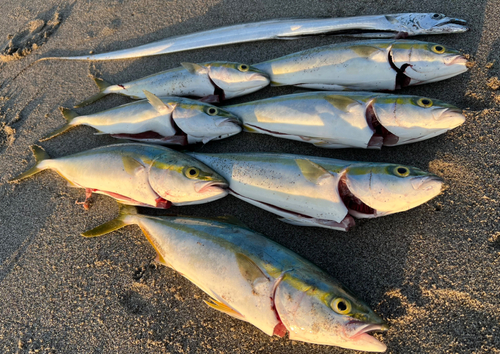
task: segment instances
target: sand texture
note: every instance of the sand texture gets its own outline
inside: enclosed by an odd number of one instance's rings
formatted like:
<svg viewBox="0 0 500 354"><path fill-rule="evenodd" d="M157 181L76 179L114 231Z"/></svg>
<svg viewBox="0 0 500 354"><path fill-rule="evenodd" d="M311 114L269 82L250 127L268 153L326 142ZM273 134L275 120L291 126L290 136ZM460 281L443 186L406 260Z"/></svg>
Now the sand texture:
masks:
<svg viewBox="0 0 500 354"><path fill-rule="evenodd" d="M41 57L79 55L127 48L171 36L237 23L289 17L349 16L387 13L436 11L468 20L472 31L463 34L419 37L467 52L473 65L469 72L443 82L404 89L401 93L435 97L465 109L467 123L448 134L420 143L375 151L353 150L322 150L311 145L249 133L190 149L207 152L285 152L364 161L395 162L429 170L443 177L448 185L444 193L428 203L407 212L370 220L357 220L357 227L348 233L316 228L302 228L280 222L274 215L230 197L209 204L171 209L169 213L200 216L234 215L248 225L317 264L353 290L392 325L390 331L378 336L388 347L388 353L500 353L500 169L499 165L500 107L500 2L492 0L418 1L360 0L356 1L284 0L262 1L215 0L162 1L98 0L2 0L0 25L0 353L336 353L349 353L353 351L268 337L253 326L213 310L201 302L209 297L173 270L154 264L154 252L138 227L130 226L99 239L85 239L79 234L117 216L117 202L106 196L94 196L89 212L74 202L84 200L84 190L69 187L55 172L44 172L17 185L6 182L35 163L28 147L65 122L57 107L70 107L98 91L89 75L97 75L112 83L122 83L177 66L182 62L221 60L255 63L320 45L351 40L344 37L310 37L293 41L271 41L227 46L140 59L109 62L43 61L27 67ZM92 128L78 127L65 134L40 144L55 158L116 142L111 137L95 135ZM111 95L77 112L93 113L131 101L123 96ZM295 88L269 88L231 102L241 102L295 92ZM160 215L166 212L142 209L147 214Z"/></svg>

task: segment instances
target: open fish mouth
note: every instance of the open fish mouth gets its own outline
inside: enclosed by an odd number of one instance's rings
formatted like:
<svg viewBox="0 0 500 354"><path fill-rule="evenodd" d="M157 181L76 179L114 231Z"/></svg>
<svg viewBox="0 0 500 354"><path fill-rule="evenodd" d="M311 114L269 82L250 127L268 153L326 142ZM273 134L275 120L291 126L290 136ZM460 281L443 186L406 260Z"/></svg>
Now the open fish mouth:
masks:
<svg viewBox="0 0 500 354"><path fill-rule="evenodd" d="M227 193L228 185L227 183L218 181L208 182L205 181L195 182L195 191L198 193L207 193L216 192L218 191Z"/></svg>
<svg viewBox="0 0 500 354"><path fill-rule="evenodd" d="M434 27L439 27L447 25L456 25L457 29L458 28L464 29L462 30L465 31L469 30L468 26L467 25L467 21L462 19L454 18L445 18L436 24L435 23Z"/></svg>
<svg viewBox="0 0 500 354"><path fill-rule="evenodd" d="M356 327L352 332L348 334L350 339L351 338L353 339L359 337L364 334L375 332L388 331L389 329L389 325L385 323L381 324L374 324L366 323L358 321L350 321L347 325L348 329L349 328L353 326L357 326Z"/></svg>

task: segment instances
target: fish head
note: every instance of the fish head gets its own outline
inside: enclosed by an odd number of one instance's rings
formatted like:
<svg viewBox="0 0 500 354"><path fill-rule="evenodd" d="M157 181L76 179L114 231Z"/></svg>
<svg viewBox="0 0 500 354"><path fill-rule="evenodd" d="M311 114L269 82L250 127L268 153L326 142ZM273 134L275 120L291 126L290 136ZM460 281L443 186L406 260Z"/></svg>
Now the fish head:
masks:
<svg viewBox="0 0 500 354"><path fill-rule="evenodd" d="M241 124L238 118L229 112L221 108L202 102L191 100L183 100L183 102L177 105L175 110L171 116L176 126L186 134L190 140L197 140L205 143L211 140L217 140L231 136L240 133L242 129Z"/></svg>
<svg viewBox="0 0 500 354"><path fill-rule="evenodd" d="M391 15L387 15L386 17L388 21L396 25L395 30L399 32L405 32L412 36L418 35L456 33L460 33L468 31L469 29L466 25L467 21L460 19L447 17L443 14L435 13L403 13L405 14Z"/></svg>
<svg viewBox="0 0 500 354"><path fill-rule="evenodd" d="M444 182L442 178L414 167L394 164L374 163L364 164L360 163L347 167L340 180L344 188L340 188L343 200L350 210L351 215L362 218L369 218L387 215L408 210L426 202L440 194ZM349 200L345 201L347 196Z"/></svg>
<svg viewBox="0 0 500 354"><path fill-rule="evenodd" d="M170 152L158 155L155 159L150 162L148 173L149 184L154 191L162 198L171 202L175 205L187 205L204 203L219 199L227 195L228 183L224 178L207 166L195 159L182 153L171 150Z"/></svg>
<svg viewBox="0 0 500 354"><path fill-rule="evenodd" d="M286 274L276 287L274 299L275 309L281 321L288 331L290 339L318 344L337 346L349 349L376 352L382 352L386 351L386 346L368 333L374 331L386 331L389 327L370 307L360 300L339 283L330 278L322 277L318 274L316 279L303 280L294 276L295 270Z"/></svg>
<svg viewBox="0 0 500 354"><path fill-rule="evenodd" d="M467 71L467 59L456 50L452 49L440 44L416 41L397 41L392 44L390 49L389 58L391 65L399 74L396 85L403 87L433 82L447 79Z"/></svg>
<svg viewBox="0 0 500 354"><path fill-rule="evenodd" d="M465 117L460 109L450 104L439 100L415 96L404 96L385 95L375 98L371 103L373 110L372 124L374 127L378 124L393 135L387 139L387 132L382 130L381 133L384 137L384 145L388 146L392 146L415 142L433 137L455 128L459 126L465 122Z"/></svg>
<svg viewBox="0 0 500 354"><path fill-rule="evenodd" d="M213 84L215 85L224 92L224 98L227 99L244 95L257 91L270 84L270 80L268 74L248 64L229 62L213 62L206 65L209 67L209 76Z"/></svg>

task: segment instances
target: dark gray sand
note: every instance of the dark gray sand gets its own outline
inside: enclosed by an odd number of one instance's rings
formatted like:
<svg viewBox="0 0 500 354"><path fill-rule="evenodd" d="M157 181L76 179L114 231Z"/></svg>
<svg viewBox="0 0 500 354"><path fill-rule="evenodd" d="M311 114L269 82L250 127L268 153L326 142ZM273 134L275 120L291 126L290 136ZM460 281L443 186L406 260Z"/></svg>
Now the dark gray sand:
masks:
<svg viewBox="0 0 500 354"><path fill-rule="evenodd" d="M88 212L74 202L84 198L84 190L71 188L54 172L44 172L17 185L6 182L34 163L29 146L65 122L57 107L69 107L98 91L88 74L96 74L115 84L178 66L181 61L196 62L224 60L254 63L315 46L349 40L341 37L312 37L294 41L277 41L243 44L141 59L110 62L45 61L21 70L40 57L96 53L131 47L167 37L225 25L282 17L346 16L402 12L440 12L470 21L471 32L457 35L420 37L467 52L474 65L468 73L440 83L412 88L402 91L442 99L467 110L467 123L450 133L421 143L376 151L348 150L322 150L306 144L257 135L245 134L192 149L208 152L264 151L306 154L356 160L396 162L429 170L445 177L448 187L441 196L413 210L382 218L357 222L357 227L349 233L287 225L278 221L275 216L231 197L210 204L170 209L174 213L201 216L233 215L255 229L312 261L346 284L392 325L390 332L378 336L388 346L389 353L500 353L500 208L499 175L500 94L496 77L500 77L500 2L491 0L422 1L318 1L283 0L267 1L207 0L168 1L156 0L60 1L2 0L0 22L0 169L0 353L348 353L352 351L265 336L257 328L211 309L201 301L209 297L173 270L153 264L154 252L137 227L129 227L99 239L84 239L79 233L117 216L117 202L105 196L93 196L93 207ZM41 144L54 158L115 142L111 137L93 135L93 129L81 127ZM78 111L89 114L128 102L126 98L113 95ZM295 92L293 88L268 88L236 102ZM160 215L161 211L142 209L146 213Z"/></svg>

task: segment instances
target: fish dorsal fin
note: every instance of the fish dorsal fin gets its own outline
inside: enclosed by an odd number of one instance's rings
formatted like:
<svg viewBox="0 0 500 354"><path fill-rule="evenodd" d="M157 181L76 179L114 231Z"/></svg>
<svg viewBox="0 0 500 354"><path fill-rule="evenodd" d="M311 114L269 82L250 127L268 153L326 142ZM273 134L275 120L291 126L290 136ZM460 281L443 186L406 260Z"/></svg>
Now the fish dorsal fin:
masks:
<svg viewBox="0 0 500 354"><path fill-rule="evenodd" d="M349 112L351 106L353 105L360 104L355 100L349 97L341 95L328 95L324 97L326 101L336 108L345 112Z"/></svg>
<svg viewBox="0 0 500 354"><path fill-rule="evenodd" d="M199 64L186 62L182 62L181 64L189 73L194 74L205 74L208 72L207 68Z"/></svg>
<svg viewBox="0 0 500 354"><path fill-rule="evenodd" d="M381 48L375 47L376 46L362 45L354 45L349 47L349 49L355 52L358 56L368 58L377 53L382 52Z"/></svg>
<svg viewBox="0 0 500 354"><path fill-rule="evenodd" d="M175 108L175 105L171 105L162 101L161 99L154 94L146 90L142 90L145 95L148 101L159 113L164 114L168 114L172 112Z"/></svg>
<svg viewBox="0 0 500 354"><path fill-rule="evenodd" d="M249 283L253 285L256 281L261 279L269 281L268 277L264 274L262 270L249 257L241 253L237 253L236 256L237 263L241 274Z"/></svg>
<svg viewBox="0 0 500 354"><path fill-rule="evenodd" d="M321 166L307 159L296 159L295 161L300 169L305 178L309 181L315 184L319 184L324 178L332 177L332 175L325 169Z"/></svg>
<svg viewBox="0 0 500 354"><path fill-rule="evenodd" d="M223 216L217 217L217 219L226 223L241 227L246 228L248 228L248 226L246 225L241 221L235 217L230 215L225 215L227 216Z"/></svg>
<svg viewBox="0 0 500 354"><path fill-rule="evenodd" d="M241 320L245 320L244 316L238 312L227 305L219 301L214 299L210 299L211 302L203 300L208 306L236 318Z"/></svg>
<svg viewBox="0 0 500 354"><path fill-rule="evenodd" d="M125 170L128 174L133 175L138 174L136 173L140 170L145 168L144 167L141 162L130 156L122 156L122 159Z"/></svg>

